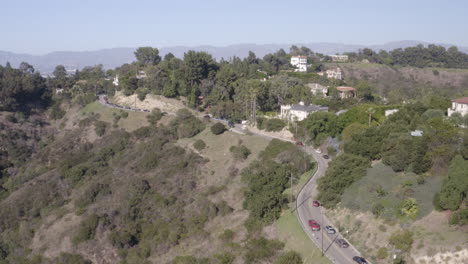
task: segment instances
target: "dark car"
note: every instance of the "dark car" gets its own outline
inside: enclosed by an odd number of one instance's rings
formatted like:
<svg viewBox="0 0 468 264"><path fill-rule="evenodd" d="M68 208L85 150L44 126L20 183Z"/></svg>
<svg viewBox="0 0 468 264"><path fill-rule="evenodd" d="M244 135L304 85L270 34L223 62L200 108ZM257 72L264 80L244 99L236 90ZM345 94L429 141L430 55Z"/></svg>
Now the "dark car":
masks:
<svg viewBox="0 0 468 264"><path fill-rule="evenodd" d="M297 141L296 144L298 146L304 146L304 143L300 141Z"/></svg>
<svg viewBox="0 0 468 264"><path fill-rule="evenodd" d="M349 246L349 244L345 241L347 240L341 239L337 239L336 242L340 248L348 248Z"/></svg>
<svg viewBox="0 0 468 264"><path fill-rule="evenodd" d="M228 123L229 127L233 128L235 126L234 122L230 121Z"/></svg>
<svg viewBox="0 0 468 264"><path fill-rule="evenodd" d="M323 155L324 160L325 159L329 159L329 156L327 155Z"/></svg>
<svg viewBox="0 0 468 264"><path fill-rule="evenodd" d="M208 115L204 115L203 118L205 119L209 119L212 118Z"/></svg>
<svg viewBox="0 0 468 264"><path fill-rule="evenodd" d="M316 200L314 200L312 204L314 207L319 207L320 206L320 202Z"/></svg>
<svg viewBox="0 0 468 264"><path fill-rule="evenodd" d="M354 256L353 259L356 263L361 264L367 264L368 262L363 258L359 256Z"/></svg>

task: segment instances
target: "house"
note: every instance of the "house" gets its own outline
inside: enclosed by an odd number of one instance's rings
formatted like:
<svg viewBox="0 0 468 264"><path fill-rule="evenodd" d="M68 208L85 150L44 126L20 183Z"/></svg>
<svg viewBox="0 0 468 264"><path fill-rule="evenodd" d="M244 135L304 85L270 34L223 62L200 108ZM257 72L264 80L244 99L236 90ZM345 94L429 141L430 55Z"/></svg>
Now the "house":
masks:
<svg viewBox="0 0 468 264"><path fill-rule="evenodd" d="M452 104L451 108L448 108L448 115L449 117L453 115L454 113L458 113L462 116L464 116L468 114L468 97L463 97L461 98L460 98L452 100Z"/></svg>
<svg viewBox="0 0 468 264"><path fill-rule="evenodd" d="M307 70L307 56L292 56L291 59L290 63L291 65L296 67L295 72L306 72Z"/></svg>
<svg viewBox="0 0 468 264"><path fill-rule="evenodd" d="M413 131L412 132L411 130L410 135L415 137L419 137L423 136L423 131L419 130L415 130Z"/></svg>
<svg viewBox="0 0 468 264"><path fill-rule="evenodd" d="M62 94L64 90L63 88L56 88L55 93L58 94Z"/></svg>
<svg viewBox="0 0 468 264"><path fill-rule="evenodd" d="M343 78L341 69L338 67L336 68L327 70L324 72L319 72L318 75L323 76L325 75L328 78L333 78L338 80L342 80Z"/></svg>
<svg viewBox="0 0 468 264"><path fill-rule="evenodd" d="M115 86L119 86L119 79L117 74L113 81L113 83Z"/></svg>
<svg viewBox="0 0 468 264"><path fill-rule="evenodd" d="M331 56L332 61L335 62L344 62L348 61L348 55L329 55L330 58Z"/></svg>
<svg viewBox="0 0 468 264"><path fill-rule="evenodd" d="M305 119L310 113L326 111L328 111L328 107L316 105L306 105L302 102L298 103L300 104L286 105L281 105L281 107L280 118L285 119L291 121L301 121Z"/></svg>
<svg viewBox="0 0 468 264"><path fill-rule="evenodd" d="M390 110L385 110L385 117L387 117L399 111L399 109L388 109Z"/></svg>
<svg viewBox="0 0 468 264"><path fill-rule="evenodd" d="M327 96L328 92L328 87L321 85L317 83L308 83L307 86L308 87L310 88L312 94L314 95L318 95Z"/></svg>
<svg viewBox="0 0 468 264"><path fill-rule="evenodd" d="M340 86L336 88L338 92L338 94L341 99L354 98L356 95L356 89L352 87L344 86Z"/></svg>

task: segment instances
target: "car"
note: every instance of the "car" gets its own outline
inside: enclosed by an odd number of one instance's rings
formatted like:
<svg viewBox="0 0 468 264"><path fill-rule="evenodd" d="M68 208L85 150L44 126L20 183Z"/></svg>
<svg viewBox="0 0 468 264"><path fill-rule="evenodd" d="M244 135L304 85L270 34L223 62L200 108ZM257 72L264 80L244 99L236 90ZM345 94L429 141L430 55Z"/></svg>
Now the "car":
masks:
<svg viewBox="0 0 468 264"><path fill-rule="evenodd" d="M208 115L204 115L203 118L205 119L209 119L212 118Z"/></svg>
<svg viewBox="0 0 468 264"><path fill-rule="evenodd" d="M329 159L329 156L327 155L323 155L324 160L325 159Z"/></svg>
<svg viewBox="0 0 468 264"><path fill-rule="evenodd" d="M318 200L314 200L312 204L314 207L319 207L321 205L319 201Z"/></svg>
<svg viewBox="0 0 468 264"><path fill-rule="evenodd" d="M363 258L359 256L354 256L353 259L356 263L361 264L367 264L368 262Z"/></svg>
<svg viewBox="0 0 468 264"><path fill-rule="evenodd" d="M320 225L314 220L310 220L308 221L309 225L309 226L312 230L313 231L320 231Z"/></svg>
<svg viewBox="0 0 468 264"><path fill-rule="evenodd" d="M336 230L331 226L326 226L325 228L327 233L330 234L335 234L336 232Z"/></svg>
<svg viewBox="0 0 468 264"><path fill-rule="evenodd" d="M296 144L298 146L304 146L303 142L299 141L297 141Z"/></svg>
<svg viewBox="0 0 468 264"><path fill-rule="evenodd" d="M235 126L234 122L230 121L228 123L229 127L233 128Z"/></svg>
<svg viewBox="0 0 468 264"><path fill-rule="evenodd" d="M347 240L341 239L337 239L336 242L340 248L348 248L349 246L349 244L345 241Z"/></svg>
<svg viewBox="0 0 468 264"><path fill-rule="evenodd" d="M314 151L319 154L322 153L321 148L320 150L319 148Z"/></svg>

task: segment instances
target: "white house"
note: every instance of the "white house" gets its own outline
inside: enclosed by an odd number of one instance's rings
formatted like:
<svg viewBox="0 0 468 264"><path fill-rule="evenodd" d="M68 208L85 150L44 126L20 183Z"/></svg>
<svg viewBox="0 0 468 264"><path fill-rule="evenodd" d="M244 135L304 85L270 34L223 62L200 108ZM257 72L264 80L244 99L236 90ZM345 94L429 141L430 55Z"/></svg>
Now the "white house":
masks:
<svg viewBox="0 0 468 264"><path fill-rule="evenodd" d="M143 79L147 77L146 73L144 72L146 71L141 70L139 71L138 72L136 78L139 79Z"/></svg>
<svg viewBox="0 0 468 264"><path fill-rule="evenodd" d="M399 111L399 109L388 109L390 110L385 110L385 117L387 117Z"/></svg>
<svg viewBox="0 0 468 264"><path fill-rule="evenodd" d="M460 98L452 100L452 104L451 108L448 108L448 116L450 116L455 113L460 113L462 117L468 114L468 97L463 97L461 98Z"/></svg>
<svg viewBox="0 0 468 264"><path fill-rule="evenodd" d="M321 85L317 83L308 83L307 86L308 87L310 88L312 94L314 95L318 95L327 96L328 92L328 87Z"/></svg>
<svg viewBox="0 0 468 264"><path fill-rule="evenodd" d="M352 87L344 86L340 86L336 88L338 92L338 94L341 99L354 98L356 95L356 89Z"/></svg>
<svg viewBox="0 0 468 264"><path fill-rule="evenodd" d="M338 80L342 80L343 78L341 69L338 67L336 68L327 70L324 72L319 72L318 75L322 76L326 75L327 78L333 78Z"/></svg>
<svg viewBox="0 0 468 264"><path fill-rule="evenodd" d="M113 81L113 83L115 86L119 86L119 80L118 75L116 75Z"/></svg>
<svg viewBox="0 0 468 264"><path fill-rule="evenodd" d="M335 62L344 62L348 61L348 55L329 55L330 58L331 56L332 61Z"/></svg>
<svg viewBox="0 0 468 264"><path fill-rule="evenodd" d="M292 56L290 61L291 65L295 66L296 68L295 72L306 72L307 70L307 56Z"/></svg>
<svg viewBox="0 0 468 264"><path fill-rule="evenodd" d="M281 107L280 118L285 119L291 121L301 121L305 119L310 113L317 112L328 111L328 107L324 106L314 105L306 105L302 102L298 103L300 104L286 105L281 105Z"/></svg>

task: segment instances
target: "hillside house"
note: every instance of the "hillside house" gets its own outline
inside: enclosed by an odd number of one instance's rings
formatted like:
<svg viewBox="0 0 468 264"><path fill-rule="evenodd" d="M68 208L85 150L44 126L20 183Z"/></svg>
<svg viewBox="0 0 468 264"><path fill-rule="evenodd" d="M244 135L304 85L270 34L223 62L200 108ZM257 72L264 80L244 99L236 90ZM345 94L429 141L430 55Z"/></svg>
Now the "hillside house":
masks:
<svg viewBox="0 0 468 264"><path fill-rule="evenodd" d="M331 69L324 71L326 72L319 72L318 75L322 76L326 76L327 78L331 78L339 80L342 80L343 78L341 69L338 67L336 68Z"/></svg>
<svg viewBox="0 0 468 264"><path fill-rule="evenodd" d="M281 107L280 118L285 119L289 121L301 121L305 119L310 113L319 112L327 112L329 107L316 105L310 104L312 105L306 105L302 102L298 103L300 104L286 105L281 105Z"/></svg>
<svg viewBox="0 0 468 264"><path fill-rule="evenodd" d="M452 104L451 108L448 108L448 115L449 117L453 115L454 113L458 113L462 116L464 116L468 114L468 97L463 97L461 98L460 98L452 100Z"/></svg>
<svg viewBox="0 0 468 264"><path fill-rule="evenodd" d="M344 86L340 86L336 88L338 92L338 94L340 98L341 99L354 98L356 95L356 89L352 87Z"/></svg>
<svg viewBox="0 0 468 264"><path fill-rule="evenodd" d="M344 62L348 61L348 55L329 55L330 58L331 56L332 61L335 62Z"/></svg>
<svg viewBox="0 0 468 264"><path fill-rule="evenodd" d="M388 109L390 110L385 110L385 117L387 117L394 114L395 113L396 113L400 110L398 109Z"/></svg>
<svg viewBox="0 0 468 264"><path fill-rule="evenodd" d="M146 73L144 73L146 72L141 70L139 71L138 72L136 78L139 79L143 79L147 77Z"/></svg>
<svg viewBox="0 0 468 264"><path fill-rule="evenodd" d="M296 67L295 72L307 72L307 56L292 56L291 59L290 63L291 65Z"/></svg>
<svg viewBox="0 0 468 264"><path fill-rule="evenodd" d="M113 81L113 83L115 86L119 86L119 80L118 75L116 75Z"/></svg>
<svg viewBox="0 0 468 264"><path fill-rule="evenodd" d="M309 87L312 94L315 95L327 96L328 92L328 87L321 85L317 83L309 83L308 82L307 87Z"/></svg>

